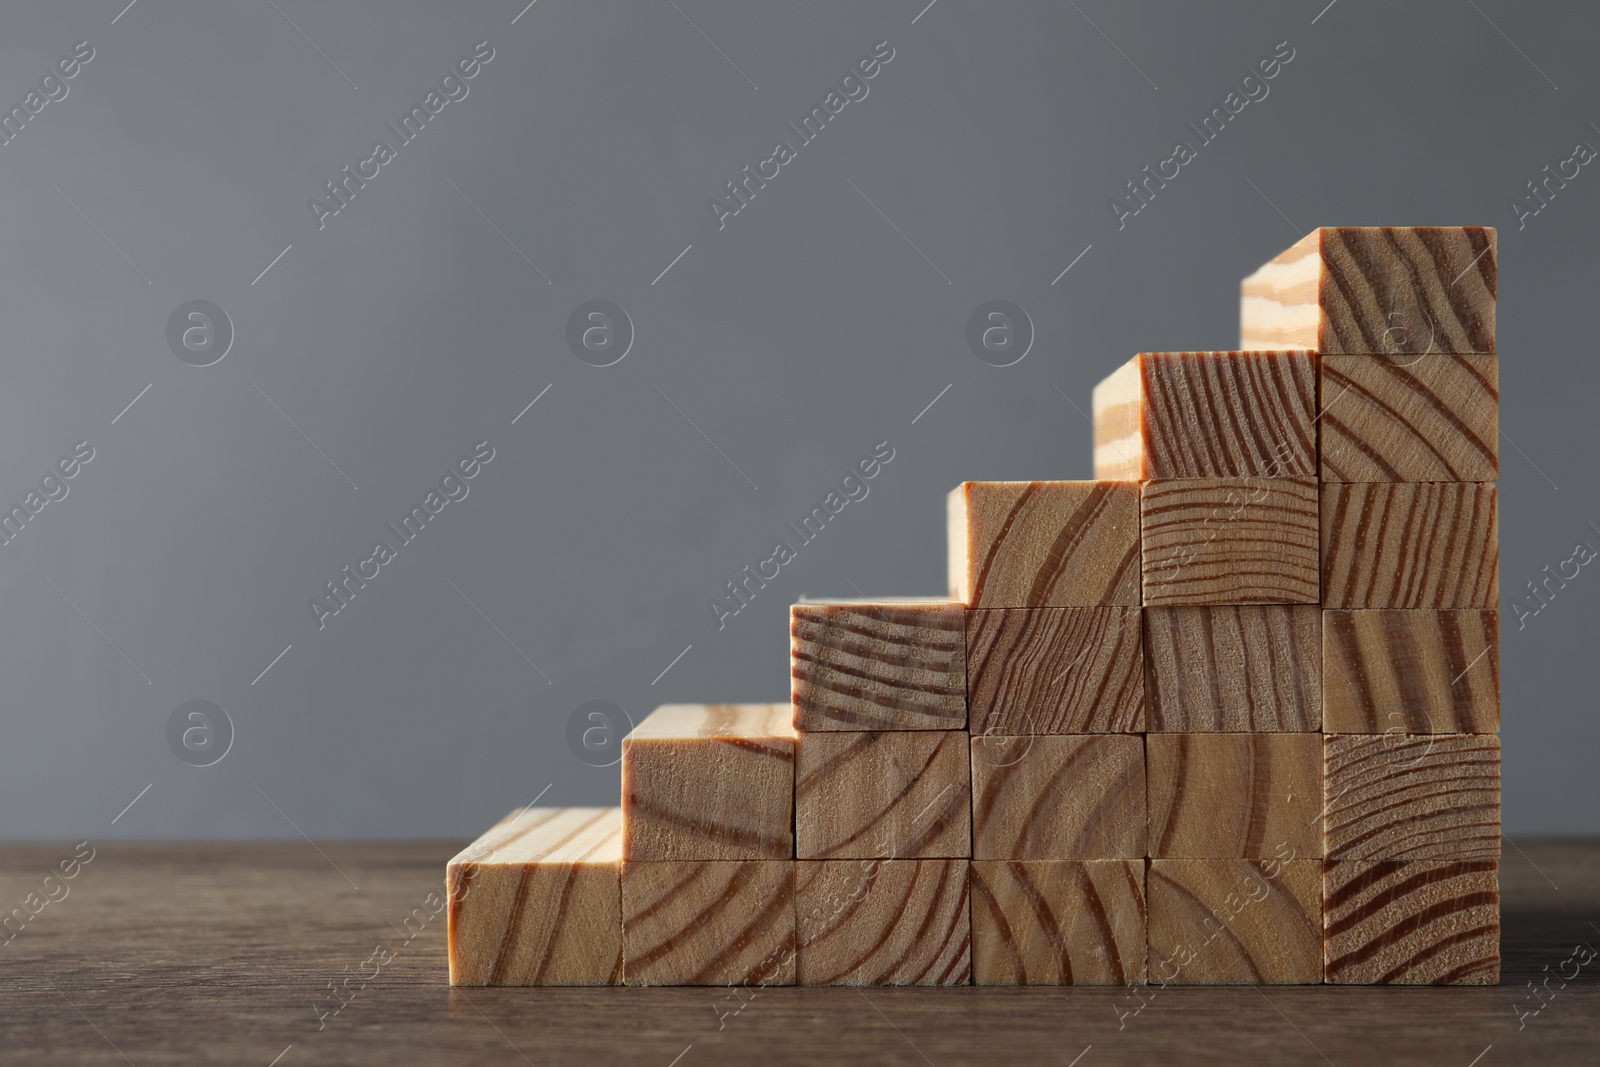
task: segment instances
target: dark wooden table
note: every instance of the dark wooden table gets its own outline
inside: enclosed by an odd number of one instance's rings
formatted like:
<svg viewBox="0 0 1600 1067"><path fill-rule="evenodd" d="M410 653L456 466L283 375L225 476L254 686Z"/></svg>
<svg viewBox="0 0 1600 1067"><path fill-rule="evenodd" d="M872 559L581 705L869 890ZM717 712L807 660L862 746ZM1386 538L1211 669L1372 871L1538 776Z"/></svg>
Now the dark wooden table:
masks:
<svg viewBox="0 0 1600 1067"><path fill-rule="evenodd" d="M446 980L443 915L431 915L454 844L104 845L69 881L43 882L72 846L0 847L0 909L24 908L31 892L37 913L0 948L0 1062L7 1064L406 1064L636 1064L652 1067L697 1067L704 1064L1050 1064L1092 1067L1113 1063L1436 1064L1448 1067L1495 1067L1504 1063L1600 1065L1600 959L1578 968L1572 950L1600 942L1600 842L1523 840L1505 850L1502 875L1504 976L1500 987L1446 989L1297 987L1168 988L1140 999L1125 989L764 990L751 997L714 989L451 989ZM350 977L343 1007L329 986ZM1529 988L1550 978L1542 1002Z"/></svg>

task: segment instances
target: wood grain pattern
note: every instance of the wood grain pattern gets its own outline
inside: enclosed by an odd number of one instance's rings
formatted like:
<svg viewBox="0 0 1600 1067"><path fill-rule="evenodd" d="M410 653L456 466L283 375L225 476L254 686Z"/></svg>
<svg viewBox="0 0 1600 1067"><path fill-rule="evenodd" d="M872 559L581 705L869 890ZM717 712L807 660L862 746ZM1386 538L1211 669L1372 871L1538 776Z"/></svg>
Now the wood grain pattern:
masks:
<svg viewBox="0 0 1600 1067"><path fill-rule="evenodd" d="M1166 984L1316 984L1322 981L1321 860L1152 859L1146 876L1149 938L1148 981Z"/></svg>
<svg viewBox="0 0 1600 1067"><path fill-rule="evenodd" d="M1095 438L1094 469L1096 478L1134 480L1163 478L1315 476L1317 445L1314 410L1317 385L1317 357L1311 352L1144 352L1096 386L1093 396Z"/></svg>
<svg viewBox="0 0 1600 1067"><path fill-rule="evenodd" d="M1457 862L1348 861L1328 862L1325 875L1325 982L1338 984L1494 985L1500 977L1500 930L1498 864L1491 860Z"/></svg>
<svg viewBox="0 0 1600 1067"><path fill-rule="evenodd" d="M980 985L1122 985L1142 983L1146 970L1145 865L1140 859L1098 861L973 861L970 869L973 981Z"/></svg>
<svg viewBox="0 0 1600 1067"><path fill-rule="evenodd" d="M1141 494L1142 581L1144 605L1211 605L1318 602L1318 484L1312 478L1152 480L1143 484Z"/></svg>
<svg viewBox="0 0 1600 1067"><path fill-rule="evenodd" d="M1493 735L1440 735L1417 737L1391 734L1383 735L1331 735L1324 737L1325 855L1330 859L1419 860L1499 859L1500 851L1500 743Z"/></svg>
<svg viewBox="0 0 1600 1067"><path fill-rule="evenodd" d="M1433 227L1369 228L1344 227L1316 229L1247 278L1241 286L1241 349L1312 349L1324 353L1494 353L1497 286L1496 231L1489 227Z"/></svg>
<svg viewBox="0 0 1600 1067"><path fill-rule="evenodd" d="M966 617L967 665L967 698L972 732L1005 735L1138 732L1144 728L1143 641L1139 608L1108 607L1100 608L1030 608L969 610Z"/></svg>
<svg viewBox="0 0 1600 1067"><path fill-rule="evenodd" d="M971 976L968 864L966 860L902 860L798 861L797 866L797 906L799 941L798 979L802 985L888 986L969 984Z"/></svg>
<svg viewBox="0 0 1600 1067"><path fill-rule="evenodd" d="M1132 482L965 482L948 496L949 576L952 597L973 608L1138 605L1139 534L1138 486Z"/></svg>
<svg viewBox="0 0 1600 1067"><path fill-rule="evenodd" d="M1498 387L1496 355L1430 353L1404 356L1325 356L1321 362L1321 478L1337 482L1474 482L1495 480L1498 472Z"/></svg>
<svg viewBox="0 0 1600 1067"><path fill-rule="evenodd" d="M1150 856L1165 858L1320 858L1322 850L1322 737L1313 733L1204 733L1200 734L1151 734L1146 738Z"/></svg>
<svg viewBox="0 0 1600 1067"><path fill-rule="evenodd" d="M797 603L790 610L791 699L794 706L794 724L798 730L951 730L966 726L965 608L955 600L894 600L820 601Z"/></svg>
<svg viewBox="0 0 1600 1067"><path fill-rule="evenodd" d="M795 798L797 856L802 859L890 858L964 858L970 855L971 790L966 731L888 731L855 733L821 732L800 735Z"/></svg>
<svg viewBox="0 0 1600 1067"><path fill-rule="evenodd" d="M292 1042L277 1067L336 1064L352 1067L524 1065L513 1045L536 1064L663 1067L692 1043L677 1067L719 1063L798 1067L838 1064L909 1067L1011 1064L1064 1066L1093 1042L1076 1067L1146 1067L1151 1061L1230 1067L1243 1061L1326 1066L1317 1049L1340 1067L1464 1067L1490 1043L1496 1046L1477 1065L1582 1063L1600 1043L1600 960L1566 985L1550 980L1544 1010L1528 986L1556 974L1579 941L1598 947L1593 901L1600 900L1600 839L1516 837L1501 871L1503 986L1410 994L1379 986L1310 987L1268 997L1316 1043L1314 1050L1248 985L1191 990L1149 988L1049 990L908 988L866 995L895 1024L891 1026L853 990L789 987L758 989L448 988L444 866L473 836L453 841L100 842L65 900L50 904L5 946L4 1057L8 1067L128 1067L112 1043L138 1065L266 1065ZM56 841L0 845L0 901L14 908L74 845ZM364 989L356 971L378 941L398 955ZM392 930L414 910L440 909L415 937ZM144 805L161 797L162 780L115 827L139 833ZM339 1006L328 985L349 980L344 1011L318 1019ZM133 789L104 810L107 820L130 798Z"/></svg>
<svg viewBox="0 0 1600 1067"><path fill-rule="evenodd" d="M1034 860L1142 858L1146 853L1146 803L1144 739L1126 735L1059 735L1016 738L992 736L972 737L972 857L979 859Z"/></svg>
<svg viewBox="0 0 1600 1067"><path fill-rule="evenodd" d="M1494 485L1467 483L1400 484L1392 483L1329 484L1322 485L1322 565L1323 607L1330 608L1426 609L1431 608L1493 608L1498 602L1497 494Z"/></svg>
<svg viewBox="0 0 1600 1067"><path fill-rule="evenodd" d="M621 884L625 980L627 985L794 985L795 978L794 862L788 861L627 861L622 865Z"/></svg>
<svg viewBox="0 0 1600 1067"><path fill-rule="evenodd" d="M528 808L513 811L447 864L449 983L468 986L587 985L618 984L622 978L622 930L618 885L622 842L621 811L615 808Z"/></svg>
<svg viewBox="0 0 1600 1067"><path fill-rule="evenodd" d="M1324 728L1327 733L1404 733L1409 734L1496 733L1500 722L1499 663L1499 613L1494 610L1328 610L1323 612Z"/></svg>
<svg viewBox="0 0 1600 1067"><path fill-rule="evenodd" d="M791 705L782 704L663 705L642 721L622 743L624 859L781 859L793 857L794 732Z"/></svg>
<svg viewBox="0 0 1600 1067"><path fill-rule="evenodd" d="M1236 605L1147 608L1144 613L1146 718L1150 732L1314 732L1320 730L1323 681L1321 609L1314 605Z"/></svg>

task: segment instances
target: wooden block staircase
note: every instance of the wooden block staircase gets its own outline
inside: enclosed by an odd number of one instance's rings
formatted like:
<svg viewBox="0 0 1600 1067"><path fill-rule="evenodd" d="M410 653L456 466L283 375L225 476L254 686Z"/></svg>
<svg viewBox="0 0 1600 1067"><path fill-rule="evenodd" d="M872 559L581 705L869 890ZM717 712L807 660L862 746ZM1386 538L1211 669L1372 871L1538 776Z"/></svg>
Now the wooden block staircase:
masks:
<svg viewBox="0 0 1600 1067"><path fill-rule="evenodd" d="M949 597L800 602L791 608L791 690L788 704L663 706L623 742L621 808L515 810L448 864L450 981L459 985L1486 984L1498 982L1500 832L1495 231L1483 227L1319 228L1243 281L1240 351L1139 353L1093 391L1095 481L965 482L948 496Z"/></svg>

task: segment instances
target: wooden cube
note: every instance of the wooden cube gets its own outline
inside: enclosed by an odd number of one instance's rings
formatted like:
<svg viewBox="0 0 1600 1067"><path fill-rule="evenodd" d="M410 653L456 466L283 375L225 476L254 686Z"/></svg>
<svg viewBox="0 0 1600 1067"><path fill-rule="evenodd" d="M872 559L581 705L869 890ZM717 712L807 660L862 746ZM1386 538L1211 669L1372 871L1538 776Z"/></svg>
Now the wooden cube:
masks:
<svg viewBox="0 0 1600 1067"><path fill-rule="evenodd" d="M1499 727L1499 613L1492 610L1329 610L1323 612L1324 730L1329 733L1403 733L1407 734L1496 733Z"/></svg>
<svg viewBox="0 0 1600 1067"><path fill-rule="evenodd" d="M1133 859L1146 855L1146 803L1144 739L1136 735L1094 735L1011 737L985 736L971 738L973 794L973 858L980 859L1029 860Z"/></svg>
<svg viewBox="0 0 1600 1067"><path fill-rule="evenodd" d="M1143 860L1106 860L1102 861L973 861L971 872L973 981L980 985L1123 985L1143 983L1147 963Z"/></svg>
<svg viewBox="0 0 1600 1067"><path fill-rule="evenodd" d="M1130 480L1250 476L1273 477L1316 476L1317 443L1314 411L1317 382L1316 355L1312 352L1143 352L1101 382L1093 391L1095 478Z"/></svg>
<svg viewBox="0 0 1600 1067"><path fill-rule="evenodd" d="M699 859L784 859L793 857L794 728L789 704L712 704L708 705L664 705L653 712L624 739L622 749L624 858L632 860Z"/></svg>
<svg viewBox="0 0 1600 1067"><path fill-rule="evenodd" d="M1138 487L1134 482L965 482L948 496L950 596L973 608L1138 605L1139 540Z"/></svg>
<svg viewBox="0 0 1600 1067"><path fill-rule="evenodd" d="M1322 613L1316 605L1239 605L1223 606L1154 607L1144 610L1146 723L1150 732L1314 732L1320 729L1323 682Z"/></svg>
<svg viewBox="0 0 1600 1067"><path fill-rule="evenodd" d="M934 730L960 729L966 726L965 607L957 601L909 598L894 600L804 601L791 607L791 692L796 729L807 731Z"/></svg>
<svg viewBox="0 0 1600 1067"><path fill-rule="evenodd" d="M795 981L794 861L628 861L622 865L621 888L625 980L627 985L792 985Z"/></svg>
<svg viewBox="0 0 1600 1067"><path fill-rule="evenodd" d="M1315 478L1210 478L1147 481L1141 490L1142 587L1145 606L1155 606L1318 602L1318 496Z"/></svg>
<svg viewBox="0 0 1600 1067"><path fill-rule="evenodd" d="M1314 984L1322 981L1321 860L1152 859L1147 873L1147 898L1149 951L1147 981L1162 984Z"/></svg>
<svg viewBox="0 0 1600 1067"><path fill-rule="evenodd" d="M1390 356L1332 355L1321 360L1321 478L1336 482L1474 482L1495 480L1498 470L1498 388L1496 355L1435 353L1418 355Z"/></svg>
<svg viewBox="0 0 1600 1067"><path fill-rule="evenodd" d="M1420 862L1347 860L1330 862L1326 865L1324 913L1325 982L1336 984L1497 985L1500 974L1500 926L1497 863L1491 860Z"/></svg>
<svg viewBox="0 0 1600 1067"><path fill-rule="evenodd" d="M1322 485L1322 576L1324 608L1453 609L1497 607L1498 600L1497 494L1494 485L1467 483L1377 483Z"/></svg>
<svg viewBox="0 0 1600 1067"><path fill-rule="evenodd" d="M1242 281L1241 349L1311 349L1324 353L1491 353L1495 352L1496 230L1488 227L1421 227L1387 228L1343 227L1317 229Z"/></svg>
<svg viewBox="0 0 1600 1067"><path fill-rule="evenodd" d="M801 985L883 986L968 985L971 975L967 860L885 860L798 861L797 870L798 980Z"/></svg>
<svg viewBox="0 0 1600 1067"><path fill-rule="evenodd" d="M966 612L967 696L972 733L1004 735L1140 732L1144 727L1144 688L1142 678L1142 631L1139 608L1103 607L1099 608L1023 608L977 609Z"/></svg>
<svg viewBox="0 0 1600 1067"><path fill-rule="evenodd" d="M1200 734L1152 734L1146 737L1150 856L1163 858L1246 859L1277 857L1317 858L1322 853L1322 736L1314 733L1208 733Z"/></svg>
<svg viewBox="0 0 1600 1067"><path fill-rule="evenodd" d="M513 811L447 864L449 972L451 985L613 985L622 981L622 918L617 902L622 833L620 808L528 808Z"/></svg>
<svg viewBox="0 0 1600 1067"><path fill-rule="evenodd" d="M1500 741L1493 735L1450 735L1416 736L1385 734L1381 735L1331 735L1324 737L1325 855L1330 859L1408 860L1464 860L1500 858Z"/></svg>
<svg viewBox="0 0 1600 1067"><path fill-rule="evenodd" d="M971 854L970 779L965 731L885 731L856 733L824 732L800 734L795 800L797 856L802 859L897 858L966 858Z"/></svg>

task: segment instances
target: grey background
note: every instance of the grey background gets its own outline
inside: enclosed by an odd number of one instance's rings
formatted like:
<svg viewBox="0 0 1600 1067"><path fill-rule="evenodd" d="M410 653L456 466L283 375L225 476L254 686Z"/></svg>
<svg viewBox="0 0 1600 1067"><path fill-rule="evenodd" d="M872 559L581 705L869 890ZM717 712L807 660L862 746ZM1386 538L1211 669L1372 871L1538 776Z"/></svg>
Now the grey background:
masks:
<svg viewBox="0 0 1600 1067"><path fill-rule="evenodd" d="M637 719L660 701L784 699L787 604L798 596L943 592L943 493L966 478L1076 478L1090 475L1089 390L1134 351L1232 347L1239 278L1317 224L1487 223L1501 227L1502 471L1505 819L1510 832L1599 832L1593 661L1600 579L1587 570L1519 631L1511 599L1582 539L1599 546L1591 324L1600 177L1590 166L1520 231L1508 200L1580 140L1600 145L1593 5L1336 2L1124 5L901 0L892 3L572 2L414 3L209 2L7 3L0 35L0 103L10 108L80 39L97 55L0 155L0 294L7 334L0 376L0 502L14 504L79 440L95 459L0 555L0 838L472 836L517 802L615 803L616 768L589 768L567 747L567 717L587 699L614 700ZM705 202L885 38L896 57L797 160L719 233ZM482 439L497 457L401 556L319 632L306 603ZM856 502L720 632L706 603L883 439L897 454ZM1296 58L1200 157L1119 232L1107 202L1287 39ZM321 232L306 204L483 39L496 58ZM1016 301L1038 329L1029 357L1004 370L978 362L963 341L968 313L991 297ZM197 297L220 303L238 332L228 357L203 370L178 361L164 341L168 314ZM566 350L566 317L592 297L626 307L638 338L622 363L595 369ZM221 704L237 729L228 757L201 770L168 751L167 717L194 698Z"/></svg>

